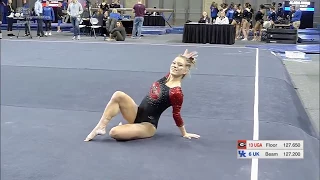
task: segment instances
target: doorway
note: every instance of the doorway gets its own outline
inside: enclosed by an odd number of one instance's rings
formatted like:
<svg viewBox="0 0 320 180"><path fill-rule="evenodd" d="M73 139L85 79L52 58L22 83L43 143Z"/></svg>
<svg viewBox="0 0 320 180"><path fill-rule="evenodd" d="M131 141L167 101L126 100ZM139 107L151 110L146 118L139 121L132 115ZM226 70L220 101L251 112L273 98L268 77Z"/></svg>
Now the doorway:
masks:
<svg viewBox="0 0 320 180"><path fill-rule="evenodd" d="M185 22L189 20L191 21L198 22L202 14L203 8L203 0L170 0L172 1L164 0L146 0L146 4L148 8L152 8L155 7L163 9L173 9L174 13L171 15L171 13L167 12L164 13L166 19L167 19L171 16L170 20L169 21L170 24L177 25L181 25L185 24Z"/></svg>
<svg viewBox="0 0 320 180"><path fill-rule="evenodd" d="M194 22L198 22L201 17L203 10L203 1L201 0L173 0L175 13L174 16L174 24L177 25L182 25L187 21L189 20Z"/></svg>
<svg viewBox="0 0 320 180"><path fill-rule="evenodd" d="M177 25L183 25L188 20L197 22L200 18L202 14L203 8L203 0L152 0L147 0L146 2L148 7L150 8L157 7L165 9L171 9L175 10L169 21L170 24ZM166 20L172 14L170 13L164 13Z"/></svg>

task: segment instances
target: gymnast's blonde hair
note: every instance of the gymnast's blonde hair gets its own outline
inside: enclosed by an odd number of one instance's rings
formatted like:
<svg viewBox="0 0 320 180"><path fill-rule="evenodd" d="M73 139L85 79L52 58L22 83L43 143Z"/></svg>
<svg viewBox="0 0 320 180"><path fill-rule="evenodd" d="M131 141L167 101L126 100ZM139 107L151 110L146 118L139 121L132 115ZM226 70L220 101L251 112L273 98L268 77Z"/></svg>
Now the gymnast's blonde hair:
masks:
<svg viewBox="0 0 320 180"><path fill-rule="evenodd" d="M188 73L191 78L191 74L190 72L192 68L196 68L196 63L197 61L195 57L191 57L189 58L184 56L180 54L179 57L183 58L186 62L186 66L188 69ZM186 76L184 75L183 75L182 79Z"/></svg>

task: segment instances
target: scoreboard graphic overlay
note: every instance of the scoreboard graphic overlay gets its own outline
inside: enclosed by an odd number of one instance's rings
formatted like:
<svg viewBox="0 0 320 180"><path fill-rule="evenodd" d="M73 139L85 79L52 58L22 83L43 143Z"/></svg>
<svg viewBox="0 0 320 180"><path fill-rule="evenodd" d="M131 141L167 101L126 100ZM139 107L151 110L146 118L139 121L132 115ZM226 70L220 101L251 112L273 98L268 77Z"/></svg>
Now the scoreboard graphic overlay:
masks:
<svg viewBox="0 0 320 180"><path fill-rule="evenodd" d="M238 140L237 143L237 158L240 159L294 159L303 159L304 157L304 145L302 140Z"/></svg>

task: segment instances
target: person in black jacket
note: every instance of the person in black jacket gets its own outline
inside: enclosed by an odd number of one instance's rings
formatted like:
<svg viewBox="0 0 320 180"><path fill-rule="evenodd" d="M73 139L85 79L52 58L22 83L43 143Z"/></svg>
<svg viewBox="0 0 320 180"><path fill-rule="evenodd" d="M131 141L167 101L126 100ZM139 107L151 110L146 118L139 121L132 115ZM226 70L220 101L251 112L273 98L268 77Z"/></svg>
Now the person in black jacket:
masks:
<svg viewBox="0 0 320 180"><path fill-rule="evenodd" d="M282 7L282 3L278 3L277 16L279 18L285 18L284 13L284 8Z"/></svg>
<svg viewBox="0 0 320 180"><path fill-rule="evenodd" d="M7 20L8 24L7 28L8 34L6 35L11 36L16 36L12 33L13 27L14 18L13 20L14 14L14 9L12 5L12 0L8 0L7 7L7 15L8 13Z"/></svg>
<svg viewBox="0 0 320 180"><path fill-rule="evenodd" d="M101 4L100 3L100 7L103 11L103 13L107 13L106 12L108 13L108 11L110 8L109 4L105 1L107 0L103 0Z"/></svg>
<svg viewBox="0 0 320 180"><path fill-rule="evenodd" d="M126 35L126 31L121 21L119 21L116 23L116 27L110 32L110 39L107 41L114 41L112 40L121 41L125 41Z"/></svg>
<svg viewBox="0 0 320 180"><path fill-rule="evenodd" d="M199 21L197 22L200 23L208 23L206 24L210 23L210 19L207 14L207 12L203 12L203 13Z"/></svg>
<svg viewBox="0 0 320 180"><path fill-rule="evenodd" d="M255 16L255 20L256 22L254 28L254 36L253 41L260 41L261 39L261 33L262 35L261 31L263 27L264 21L265 11L265 7L264 5L260 5L260 7L259 12L258 10Z"/></svg>
<svg viewBox="0 0 320 180"><path fill-rule="evenodd" d="M2 0L0 0L0 39L2 39L2 33L1 28L3 15L1 14L3 14L3 10L1 9L5 8L1 6L3 6L3 4Z"/></svg>
<svg viewBox="0 0 320 180"><path fill-rule="evenodd" d="M61 32L61 30L60 25L61 25L64 14L62 10L62 3L60 2L58 3L57 12L57 19L58 21L57 32Z"/></svg>

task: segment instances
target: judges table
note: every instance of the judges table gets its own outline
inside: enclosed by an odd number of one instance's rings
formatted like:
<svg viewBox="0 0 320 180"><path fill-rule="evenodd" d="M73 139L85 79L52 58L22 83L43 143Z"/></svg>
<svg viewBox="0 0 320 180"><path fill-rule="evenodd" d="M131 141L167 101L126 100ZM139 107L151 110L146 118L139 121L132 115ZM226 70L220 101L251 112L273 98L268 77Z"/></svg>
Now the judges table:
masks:
<svg viewBox="0 0 320 180"><path fill-rule="evenodd" d="M144 21L143 26L165 26L165 20L162 16L158 15L159 16L155 16L149 15L151 16L144 16Z"/></svg>
<svg viewBox="0 0 320 180"><path fill-rule="evenodd" d="M125 28L126 32L127 35L131 35L133 30L133 23L134 21L130 19L126 20L121 20L122 23L124 28Z"/></svg>
<svg viewBox="0 0 320 180"><path fill-rule="evenodd" d="M184 25L183 39L183 43L201 43L220 44L224 44L231 45L235 43L235 28L233 25L225 24L221 25L219 24L214 24L194 23L188 23Z"/></svg>

